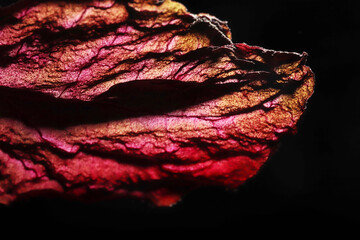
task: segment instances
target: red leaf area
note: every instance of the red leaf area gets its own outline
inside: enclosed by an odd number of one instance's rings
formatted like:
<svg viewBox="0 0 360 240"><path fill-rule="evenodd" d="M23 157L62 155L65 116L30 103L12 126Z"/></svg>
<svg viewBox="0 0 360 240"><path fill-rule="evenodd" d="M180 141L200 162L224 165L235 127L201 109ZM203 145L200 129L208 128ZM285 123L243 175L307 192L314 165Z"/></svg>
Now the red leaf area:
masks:
<svg viewBox="0 0 360 240"><path fill-rule="evenodd" d="M225 23L207 14L190 14L183 5L173 1L136 0L126 1L63 1L21 1L0 11L0 203L8 204L18 198L56 192L62 196L80 200L131 197L148 200L158 206L169 206L177 202L185 193L203 186L222 186L235 189L252 177L275 150L278 142L283 135L295 132L297 122L305 109L306 102L313 92L314 77L309 67L305 66L306 54L268 50L260 47L232 43L230 30Z"/></svg>

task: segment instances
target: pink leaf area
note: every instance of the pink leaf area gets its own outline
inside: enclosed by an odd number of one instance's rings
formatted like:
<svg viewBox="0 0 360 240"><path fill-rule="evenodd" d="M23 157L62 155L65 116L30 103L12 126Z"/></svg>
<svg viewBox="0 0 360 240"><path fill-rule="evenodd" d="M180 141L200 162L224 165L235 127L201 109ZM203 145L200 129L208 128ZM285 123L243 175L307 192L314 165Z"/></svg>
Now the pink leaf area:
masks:
<svg viewBox="0 0 360 240"><path fill-rule="evenodd" d="M172 1L137 0L121 1L106 0L60 1L21 1L0 10L0 203L8 204L20 197L55 192L63 196L81 200L128 197L147 200L158 206L171 206L189 191L205 186L221 186L231 189L236 188L255 175L275 149L282 136L296 132L296 126L314 89L314 77L310 68L305 65L307 54L269 50L260 47L233 43L226 23L208 14L191 14L182 4Z"/></svg>

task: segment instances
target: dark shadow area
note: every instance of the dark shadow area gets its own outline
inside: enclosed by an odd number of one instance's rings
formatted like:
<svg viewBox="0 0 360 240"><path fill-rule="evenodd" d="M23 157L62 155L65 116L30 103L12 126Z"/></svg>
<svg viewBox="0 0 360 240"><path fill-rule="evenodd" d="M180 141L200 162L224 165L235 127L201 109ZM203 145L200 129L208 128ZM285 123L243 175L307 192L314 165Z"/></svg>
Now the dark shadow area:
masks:
<svg viewBox="0 0 360 240"><path fill-rule="evenodd" d="M254 75L237 83L215 84L206 82L202 83L192 82L184 82L173 80L138 80L113 86L106 92L98 96L92 101L83 101L71 99L64 99L58 98L39 92L22 89L14 89L6 87L0 87L0 110L3 117L16 118L31 124L31 126L61 128L82 124L100 123L114 120L118 120L142 116L161 115L176 110L198 105L204 102L235 92L258 76ZM245 109L241 109L228 115L246 113L264 108L263 103L277 97L282 94L290 94L302 83L298 81L294 81L283 84L274 84L275 77L267 76L269 83L259 87L260 89L273 88L279 88L280 92L272 96L260 103ZM211 82L212 78L207 81Z"/></svg>
<svg viewBox="0 0 360 240"><path fill-rule="evenodd" d="M19 118L39 127L46 127L63 128L69 126L104 122L142 116L164 114L179 109L196 105L201 103L233 92L246 83L228 84L215 85L213 84L174 81L168 80L144 80L126 83L115 86L105 93L100 95L93 101L85 101L55 98L49 95L33 91L0 87L0 109L2 116L13 118Z"/></svg>

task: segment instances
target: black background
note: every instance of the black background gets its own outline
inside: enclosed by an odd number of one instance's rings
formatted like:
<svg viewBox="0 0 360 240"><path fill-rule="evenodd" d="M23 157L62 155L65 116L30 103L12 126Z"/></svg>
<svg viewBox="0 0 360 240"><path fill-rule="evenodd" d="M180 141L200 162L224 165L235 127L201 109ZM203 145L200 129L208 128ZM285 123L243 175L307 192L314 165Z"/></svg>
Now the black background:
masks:
<svg viewBox="0 0 360 240"><path fill-rule="evenodd" d="M306 233L315 230L320 233L340 231L345 233L360 226L360 200L359 168L360 102L358 69L359 17L355 0L329 1L272 0L268 1L251 0L231 1L181 0L192 13L207 12L227 22L233 33L233 41L256 45L275 50L305 52L309 53L308 64L314 72L316 77L315 93L309 101L307 110L299 123L297 135L284 138L279 150L263 167L257 176L250 180L235 192L217 188L201 189L185 196L182 202L171 208L154 208L144 203L133 200L121 200L87 204L68 201L55 198L46 199L40 198L18 202L8 207L0 206L0 217L6 224L0 225L0 229L14 227L24 232L41 233L56 233L71 230L82 233L121 233L126 230L135 233L148 233L151 229L160 234L167 230L174 230L168 237L196 229L204 233L223 232L236 232L235 237L240 237L246 232L251 231L253 236L274 231L279 234L292 229L291 237L302 232ZM4 5L10 2L0 1Z"/></svg>

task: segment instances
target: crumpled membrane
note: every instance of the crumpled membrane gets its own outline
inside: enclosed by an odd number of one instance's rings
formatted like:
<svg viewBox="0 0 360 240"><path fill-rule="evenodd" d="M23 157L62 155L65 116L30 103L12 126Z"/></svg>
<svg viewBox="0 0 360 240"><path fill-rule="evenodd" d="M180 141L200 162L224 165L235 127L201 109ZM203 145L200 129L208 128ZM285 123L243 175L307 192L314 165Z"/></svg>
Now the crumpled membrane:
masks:
<svg viewBox="0 0 360 240"><path fill-rule="evenodd" d="M94 0L58 1L21 1L0 11L0 203L8 204L15 200L30 196L42 196L52 193L79 200L131 197L148 200L158 206L169 206L177 202L185 193L203 186L223 186L230 189L237 188L255 174L273 152L282 136L296 132L296 125L314 88L314 75L305 64L307 54L268 50L260 47L233 43L227 23L207 14L191 14L179 3L168 0L163 1L147 0L100 1Z"/></svg>

